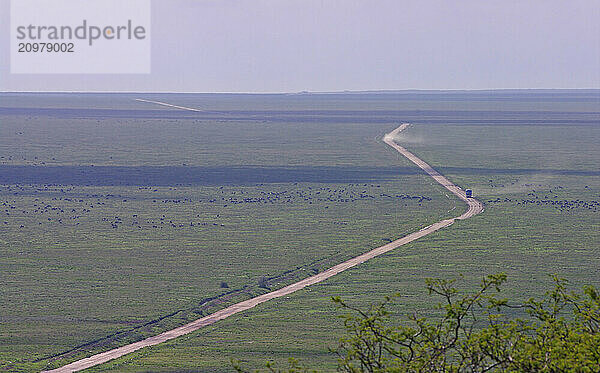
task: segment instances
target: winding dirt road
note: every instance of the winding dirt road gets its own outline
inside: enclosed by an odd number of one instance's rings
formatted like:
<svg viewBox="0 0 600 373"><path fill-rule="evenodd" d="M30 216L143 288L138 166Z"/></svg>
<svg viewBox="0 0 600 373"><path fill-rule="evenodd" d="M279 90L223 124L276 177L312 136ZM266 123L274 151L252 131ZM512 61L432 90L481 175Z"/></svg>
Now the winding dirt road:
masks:
<svg viewBox="0 0 600 373"><path fill-rule="evenodd" d="M390 251L450 225L457 219L467 219L483 211L483 205L475 199L465 197L464 191L436 171L429 165L395 142L394 137L410 125L406 122L383 138L384 142L395 149L422 169L440 184L468 204L468 210L457 217L440 221L408 235L334 266L323 272L282 288L238 303L182 326L149 338L80 360L47 372L60 373L75 372L101 364L133 352L145 347L155 345L195 331L199 329L240 312L250 309L269 300L291 294L306 287L323 281L337 274L375 257ZM164 103L153 102L155 103L164 105ZM167 104L169 106L177 107L178 106Z"/></svg>

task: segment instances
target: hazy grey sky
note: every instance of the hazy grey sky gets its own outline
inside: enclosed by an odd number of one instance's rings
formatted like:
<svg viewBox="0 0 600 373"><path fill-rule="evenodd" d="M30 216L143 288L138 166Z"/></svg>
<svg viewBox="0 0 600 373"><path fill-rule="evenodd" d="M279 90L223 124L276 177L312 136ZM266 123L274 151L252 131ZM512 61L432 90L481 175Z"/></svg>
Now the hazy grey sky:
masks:
<svg viewBox="0 0 600 373"><path fill-rule="evenodd" d="M600 0L414 0L152 0L152 73L148 75L11 75L8 56L9 28L9 0L0 0L0 90L183 91L206 92L274 92L396 89L568 88L600 88Z"/></svg>

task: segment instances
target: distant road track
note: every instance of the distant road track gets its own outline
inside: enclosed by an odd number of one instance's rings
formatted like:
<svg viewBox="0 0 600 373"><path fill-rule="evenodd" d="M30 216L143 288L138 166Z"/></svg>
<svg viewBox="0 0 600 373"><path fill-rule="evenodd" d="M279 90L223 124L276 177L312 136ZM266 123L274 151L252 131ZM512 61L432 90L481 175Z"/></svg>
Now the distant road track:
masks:
<svg viewBox="0 0 600 373"><path fill-rule="evenodd" d="M467 211L457 217L440 221L415 232L334 266L325 271L282 288L238 303L182 326L149 338L86 358L47 372L60 373L75 372L95 366L123 356L145 347L152 346L192 332L235 314L252 308L269 300L291 294L306 287L323 281L337 274L375 257L390 251L450 225L455 221L469 218L483 211L483 205L474 198L466 198L463 190L452 183L426 163L394 141L395 136L410 125L406 122L383 138L384 142L395 149L422 169L441 185L467 203L468 207ZM177 108L182 108L174 105L138 99L138 100L156 103ZM195 109L183 108L189 110L200 111Z"/></svg>
<svg viewBox="0 0 600 373"><path fill-rule="evenodd" d="M202 110L194 108L187 107L175 105L163 102L143 99L137 98L136 101L150 103L174 108L184 110L196 112L204 112L204 110Z"/></svg>

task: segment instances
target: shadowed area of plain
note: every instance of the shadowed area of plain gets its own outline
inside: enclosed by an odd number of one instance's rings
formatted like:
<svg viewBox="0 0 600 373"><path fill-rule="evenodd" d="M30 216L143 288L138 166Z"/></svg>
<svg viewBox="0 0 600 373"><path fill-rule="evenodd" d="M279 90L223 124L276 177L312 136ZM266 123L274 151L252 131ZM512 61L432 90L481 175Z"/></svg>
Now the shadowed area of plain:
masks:
<svg viewBox="0 0 600 373"><path fill-rule="evenodd" d="M539 111L501 111L479 110L368 110L291 110L287 111L273 110L238 110L193 112L176 109L114 109L92 108L22 108L0 107L0 115L17 116L42 116L64 118L77 118L100 119L114 118L125 119L177 119L200 120L217 120L287 122L291 123L306 122L357 123L380 123L409 121L425 124L473 124L496 125L563 125L567 124L588 125L600 125L600 112L581 112Z"/></svg>
<svg viewBox="0 0 600 373"><path fill-rule="evenodd" d="M186 185L241 185L267 183L309 182L318 183L361 183L393 180L402 175L424 174L420 169L409 167L312 167L308 166L286 167L233 166L221 167L167 166L142 166L138 167L122 166L36 166L4 165L0 168L0 184L48 184L102 186L163 186ZM549 169L509 169L440 167L443 173L476 175L495 174L516 174L592 176L600 176L600 171L588 171Z"/></svg>
<svg viewBox="0 0 600 373"><path fill-rule="evenodd" d="M80 185L111 186L115 185L152 186L193 185L215 185L302 182L347 183L393 180L397 175L422 173L418 169L394 167L379 168L357 167L210 167L176 166L142 166L138 167L120 166L0 166L0 183L9 184L47 184Z"/></svg>

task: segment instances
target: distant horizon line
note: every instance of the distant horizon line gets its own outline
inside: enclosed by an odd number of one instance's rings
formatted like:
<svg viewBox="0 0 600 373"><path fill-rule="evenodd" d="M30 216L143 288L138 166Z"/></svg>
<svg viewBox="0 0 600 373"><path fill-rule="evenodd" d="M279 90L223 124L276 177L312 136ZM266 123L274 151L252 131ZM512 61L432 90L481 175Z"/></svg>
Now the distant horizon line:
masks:
<svg viewBox="0 0 600 373"><path fill-rule="evenodd" d="M25 90L21 91L7 90L8 91L0 90L0 94L21 94L25 93L38 94L84 93L85 94L201 94L248 95L299 95L322 94L354 94L377 93L383 94L398 93L457 92L502 92L534 91L538 92L551 91L600 91L600 88L493 88L471 89L403 89L359 90L321 91L310 91L306 90L293 92L276 91L270 92L212 92L190 91L135 91L117 90L113 91L107 90L63 90L31 91Z"/></svg>

